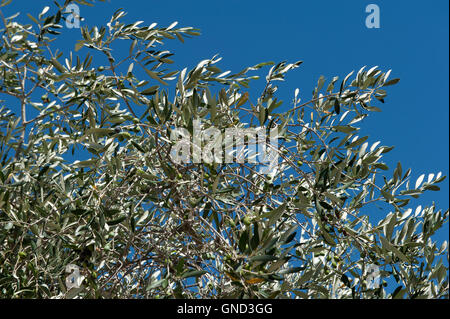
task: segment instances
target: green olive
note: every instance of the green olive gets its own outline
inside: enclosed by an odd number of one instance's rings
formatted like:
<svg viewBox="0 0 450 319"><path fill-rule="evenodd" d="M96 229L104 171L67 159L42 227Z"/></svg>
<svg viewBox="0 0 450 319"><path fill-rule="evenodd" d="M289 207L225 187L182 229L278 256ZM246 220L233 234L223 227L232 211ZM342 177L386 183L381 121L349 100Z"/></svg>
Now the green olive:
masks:
<svg viewBox="0 0 450 319"><path fill-rule="evenodd" d="M337 267L337 263L335 259L333 259L332 262L332 266L336 268Z"/></svg>
<svg viewBox="0 0 450 319"><path fill-rule="evenodd" d="M120 136L124 138L127 138L128 139L132 137L130 133L126 132L122 132L121 134L120 132Z"/></svg>
<svg viewBox="0 0 450 319"><path fill-rule="evenodd" d="M235 222L231 219L228 219L228 222L229 226L233 227L232 228L236 227L236 226Z"/></svg>

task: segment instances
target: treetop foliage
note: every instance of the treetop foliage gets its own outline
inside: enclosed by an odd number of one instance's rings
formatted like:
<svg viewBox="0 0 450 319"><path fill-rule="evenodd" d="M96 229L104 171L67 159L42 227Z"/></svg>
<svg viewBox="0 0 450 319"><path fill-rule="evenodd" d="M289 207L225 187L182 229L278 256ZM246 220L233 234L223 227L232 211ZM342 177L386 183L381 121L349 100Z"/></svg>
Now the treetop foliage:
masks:
<svg viewBox="0 0 450 319"><path fill-rule="evenodd" d="M221 70L218 55L200 62L192 69L172 70L173 54L162 45L169 40L181 41L200 34L198 30L190 27L144 25L140 22L126 22L126 13L121 9L101 26L80 26L80 38L68 56L53 46L69 14L65 11L69 4L92 5L89 1L66 0L37 14L4 16L9 1L1 1L0 18L0 296L12 298L435 298L448 297L448 242L436 242L433 236L448 220L449 214L434 207L410 207L410 201L426 191L437 191L444 176L432 173L415 181L410 180L411 169L405 171L399 162L390 177L385 175L389 169L382 156L394 148L369 141L369 136L358 136L359 124L373 112L379 112L387 96L386 89L399 81L377 67L363 68L340 79L320 77L311 97L301 97L298 88L287 108L277 95L277 86L290 70L300 67L302 62L260 63L236 73ZM214 126L218 129L260 127L277 130L279 164L268 174L261 174L259 163L246 162L175 163L170 155L174 143L171 139L172 129L182 127L193 135L195 119L200 119L203 130ZM71 264L78 266L83 277L82 287L66 289L66 267ZM259 96L251 96L249 89L253 81L265 81L265 87ZM382 215L377 225L368 220L373 214ZM371 285L374 268L380 281Z"/></svg>

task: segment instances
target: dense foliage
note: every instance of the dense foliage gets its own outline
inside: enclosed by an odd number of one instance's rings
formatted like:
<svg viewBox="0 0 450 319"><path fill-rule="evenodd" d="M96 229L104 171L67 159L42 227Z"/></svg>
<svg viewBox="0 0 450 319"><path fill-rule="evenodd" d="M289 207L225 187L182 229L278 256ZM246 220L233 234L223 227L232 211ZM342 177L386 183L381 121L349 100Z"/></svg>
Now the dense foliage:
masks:
<svg viewBox="0 0 450 319"><path fill-rule="evenodd" d="M0 296L12 298L254 298L448 298L447 242L437 243L432 235L448 221L449 213L430 207L409 207L409 201L427 190L436 191L444 176L431 174L410 183L410 171L398 164L391 177L384 177L388 168L381 158L393 148L378 143L369 144L367 136L358 136L358 123L385 102L385 88L399 81L387 79L390 74L375 67L348 74L344 79L320 77L311 98L301 101L299 90L295 90L292 104L285 108L276 96L276 82L284 80L286 72L300 66L301 62L262 63L234 74L218 69L219 57L202 61L192 70L170 70L172 53L161 47L164 40L182 40L199 34L195 28L160 27L124 22L125 11L118 10L104 27L81 27L81 38L70 55L65 57L54 45L67 16L65 8L72 2L80 5L88 2L68 0L51 9L47 7L38 15L5 17L1 7L0 72L0 283ZM199 119L203 128L214 127L218 129L260 127L278 130L279 167L261 175L260 164L249 161L229 163L207 162L176 163L170 158L172 129L182 127L192 134L194 119ZM66 266L70 264L78 265L84 278L82 287L66 290ZM264 91L258 96L252 96L249 86L264 68L268 69ZM381 279L380 286L370 286L369 270L376 265ZM376 224L370 222L369 215L380 216Z"/></svg>

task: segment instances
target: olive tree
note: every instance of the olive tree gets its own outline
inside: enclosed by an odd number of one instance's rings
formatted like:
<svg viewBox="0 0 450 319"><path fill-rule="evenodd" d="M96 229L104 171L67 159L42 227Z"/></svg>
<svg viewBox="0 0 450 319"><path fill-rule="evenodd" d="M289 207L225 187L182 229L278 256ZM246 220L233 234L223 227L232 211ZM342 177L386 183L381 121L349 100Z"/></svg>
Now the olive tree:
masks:
<svg viewBox="0 0 450 319"><path fill-rule="evenodd" d="M277 97L277 84L284 80L287 72L300 66L302 62L261 63L236 73L221 71L218 56L202 61L193 69L173 70L170 66L173 54L162 47L163 41L186 39L199 34L198 30L173 24L167 27L143 26L141 22L126 23L125 12L119 9L103 26L81 26L80 39L69 54L60 51L55 44L65 20L69 18L68 5L93 5L87 1L66 0L37 14L5 16L1 7L0 73L0 296L13 298L448 298L448 242L437 242L434 235L448 221L449 213L438 210L434 204L428 207L412 207L410 201L426 191L437 191L444 176L437 174L422 175L417 181L410 181L410 171L397 164L391 176L382 156L394 148L370 142L368 136L358 136L360 122L386 102L386 88L399 81L377 67L363 68L340 79L320 77L311 97L301 97L298 88L287 106ZM185 149L204 148L210 143L203 132L209 128L218 129L223 143L227 129L262 128L262 133L276 132L276 144L267 143L274 154L269 171L260 170L265 164L248 159L225 162L220 159L177 161L171 155L178 142L173 138L181 128L190 138L185 139ZM78 269L81 285L67 287L68 264ZM257 95L249 86L256 81L265 81L264 91ZM251 141L244 138L233 146L245 152ZM380 217L376 224L368 219L373 215ZM196 134L196 123L202 127Z"/></svg>

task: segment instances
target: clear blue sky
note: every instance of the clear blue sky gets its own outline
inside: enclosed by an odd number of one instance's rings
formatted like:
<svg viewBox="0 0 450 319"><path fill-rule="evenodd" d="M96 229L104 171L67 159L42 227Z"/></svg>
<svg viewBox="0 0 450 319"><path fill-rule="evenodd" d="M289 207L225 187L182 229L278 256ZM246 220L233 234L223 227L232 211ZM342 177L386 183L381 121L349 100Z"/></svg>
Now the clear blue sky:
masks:
<svg viewBox="0 0 450 319"><path fill-rule="evenodd" d="M167 42L167 48L175 53L175 67L193 67L202 59L209 58L218 53L224 58L219 65L224 70L240 71L244 67L266 61L303 60L301 67L289 73L286 81L279 86L279 93L288 108L295 88L299 88L303 99L309 98L319 76L323 75L329 80L336 75L342 76L365 65L370 67L377 65L385 70L393 69L391 77L401 77L400 83L388 89L388 97L381 113L374 113L364 121L361 135L369 135L372 142L379 140L385 145L396 145L395 149L384 158L393 169L400 160L404 169L412 168L412 182L423 173L449 172L449 0L418 1L356 0L334 1L244 1L240 0L216 1L135 1L111 0L105 3L98 3L93 9L82 5L81 14L86 20L83 24L94 25L105 24L116 9L123 8L130 14L125 18L129 23L142 19L147 25L156 22L161 26L167 26L174 21L178 21L180 26L191 26L201 29L202 36L187 40L184 44L174 41ZM438 208L445 210L449 207L449 184L447 180L440 184L442 192L426 192L418 203L425 205L435 201ZM23 15L30 11L36 16L44 5L53 6L52 1L15 1L7 9L8 14L19 10ZM380 6L381 24L380 29L368 29L365 25L366 14L365 9L370 2ZM78 29L65 29L61 49L71 50L74 39L82 39ZM448 238L448 224L446 230L440 233L441 239ZM256 86L264 85L262 80Z"/></svg>

